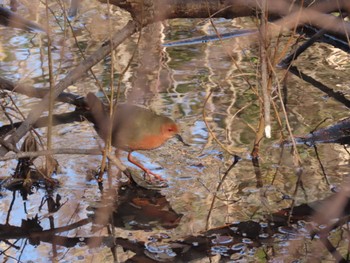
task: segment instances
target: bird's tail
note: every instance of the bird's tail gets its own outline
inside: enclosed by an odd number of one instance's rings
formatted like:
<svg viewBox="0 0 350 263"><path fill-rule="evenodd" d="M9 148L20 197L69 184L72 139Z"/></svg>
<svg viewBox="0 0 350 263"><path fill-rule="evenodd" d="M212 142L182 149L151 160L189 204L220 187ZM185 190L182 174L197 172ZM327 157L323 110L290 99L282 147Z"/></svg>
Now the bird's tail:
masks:
<svg viewBox="0 0 350 263"><path fill-rule="evenodd" d="M107 111L106 113L104 105L102 102L97 96L90 92L90 93L87 94L86 101L93 118L92 120L95 126L96 131L97 131L101 138L105 140L107 137L107 132L108 130L106 126L109 124Z"/></svg>

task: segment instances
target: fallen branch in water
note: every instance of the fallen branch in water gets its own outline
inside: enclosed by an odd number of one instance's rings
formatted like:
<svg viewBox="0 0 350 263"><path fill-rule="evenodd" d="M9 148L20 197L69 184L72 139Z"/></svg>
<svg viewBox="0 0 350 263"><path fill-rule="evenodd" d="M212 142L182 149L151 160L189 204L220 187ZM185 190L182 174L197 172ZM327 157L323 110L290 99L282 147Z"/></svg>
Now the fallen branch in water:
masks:
<svg viewBox="0 0 350 263"><path fill-rule="evenodd" d="M95 148L91 149L61 148L57 148L59 149L44 150L32 152L20 152L12 154L9 154L3 157L0 157L0 161L6 161L14 159L27 158L33 158L41 156L46 156L62 154L79 155L101 155L101 154L103 150ZM108 154L108 157L121 171L126 172L127 169L117 157L111 154Z"/></svg>
<svg viewBox="0 0 350 263"><path fill-rule="evenodd" d="M295 137L296 144L305 144L309 146L312 146L316 144L323 143L329 143L350 144L350 118L346 118L324 128L321 128L306 135L305 136ZM288 144L291 142L288 140L283 142L283 144Z"/></svg>
<svg viewBox="0 0 350 263"><path fill-rule="evenodd" d="M0 157L0 161L5 161L14 159L25 158L32 158L42 156L54 155L59 154L64 154L85 155L101 155L101 150L96 148L97 149L79 149L73 148L75 149L69 148L57 148L59 149L45 150L38 151L32 152L20 152L13 154L9 154L3 157Z"/></svg>

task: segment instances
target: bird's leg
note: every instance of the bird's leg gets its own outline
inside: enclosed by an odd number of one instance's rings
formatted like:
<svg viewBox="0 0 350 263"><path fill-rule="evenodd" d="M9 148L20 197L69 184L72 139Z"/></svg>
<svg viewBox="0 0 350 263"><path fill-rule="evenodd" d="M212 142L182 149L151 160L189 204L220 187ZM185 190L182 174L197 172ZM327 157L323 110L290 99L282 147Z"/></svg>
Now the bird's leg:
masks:
<svg viewBox="0 0 350 263"><path fill-rule="evenodd" d="M151 176L150 175L154 176L157 180L162 181L167 181L164 179L159 175L154 173L137 162L132 158L131 152L129 152L128 155L128 161L137 166L145 172L145 175Z"/></svg>

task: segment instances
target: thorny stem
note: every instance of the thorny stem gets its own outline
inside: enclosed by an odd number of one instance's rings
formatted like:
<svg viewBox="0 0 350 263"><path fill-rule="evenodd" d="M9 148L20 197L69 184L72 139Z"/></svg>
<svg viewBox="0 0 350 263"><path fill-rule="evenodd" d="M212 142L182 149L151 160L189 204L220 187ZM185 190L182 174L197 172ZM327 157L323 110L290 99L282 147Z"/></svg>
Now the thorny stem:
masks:
<svg viewBox="0 0 350 263"><path fill-rule="evenodd" d="M269 76L268 61L267 63L268 58L267 51L268 44L267 31L267 1L265 0L262 3L262 14L260 20L261 22L259 38L260 46L260 55L261 63L260 61L261 71L261 84L263 96L264 120L265 135L267 138L271 138L271 130L270 107L270 101L269 84L268 80Z"/></svg>
<svg viewBox="0 0 350 263"><path fill-rule="evenodd" d="M114 50L112 40L112 33L111 35L112 30L111 17L110 11L111 9L109 0L107 1L108 19L109 32L110 50L111 63L110 66L110 84L109 113L110 121L114 121L113 115L114 109L113 101L114 95ZM106 142L102 160L100 173L98 177L98 181L102 182L102 176L106 165L107 155L111 150L112 146L112 131L113 125L108 125L109 129L107 134L108 134ZM109 186L111 189L112 181L112 180L110 172L110 166L108 162L107 167L107 173Z"/></svg>
<svg viewBox="0 0 350 263"><path fill-rule="evenodd" d="M47 41L48 41L47 45L48 59L49 81L50 86L49 95L48 121L47 132L47 150L51 150L52 146L52 142L53 116L53 111L55 98L53 93L54 85L55 87L53 72L53 65L51 49L51 40L49 24L49 15L48 4L48 0L46 0L45 4L46 6L45 10L46 12L46 24L48 32L47 35ZM50 156L46 156L46 176L50 176Z"/></svg>

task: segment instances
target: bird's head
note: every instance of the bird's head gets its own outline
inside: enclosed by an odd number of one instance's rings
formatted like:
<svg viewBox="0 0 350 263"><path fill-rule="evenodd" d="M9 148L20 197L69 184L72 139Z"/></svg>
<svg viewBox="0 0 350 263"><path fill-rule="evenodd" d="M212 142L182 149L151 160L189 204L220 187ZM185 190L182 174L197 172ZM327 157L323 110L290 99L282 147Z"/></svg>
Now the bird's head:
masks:
<svg viewBox="0 0 350 263"><path fill-rule="evenodd" d="M179 128L175 122L171 120L169 121L171 122L164 123L162 126L162 133L164 138L166 138L166 140L174 137L184 144L186 146L190 146L189 144L185 143L183 139L179 133Z"/></svg>
<svg viewBox="0 0 350 263"><path fill-rule="evenodd" d="M171 120L171 121L164 123L161 128L163 137L167 139L169 139L173 137L177 134L178 134L179 130L178 126Z"/></svg>

